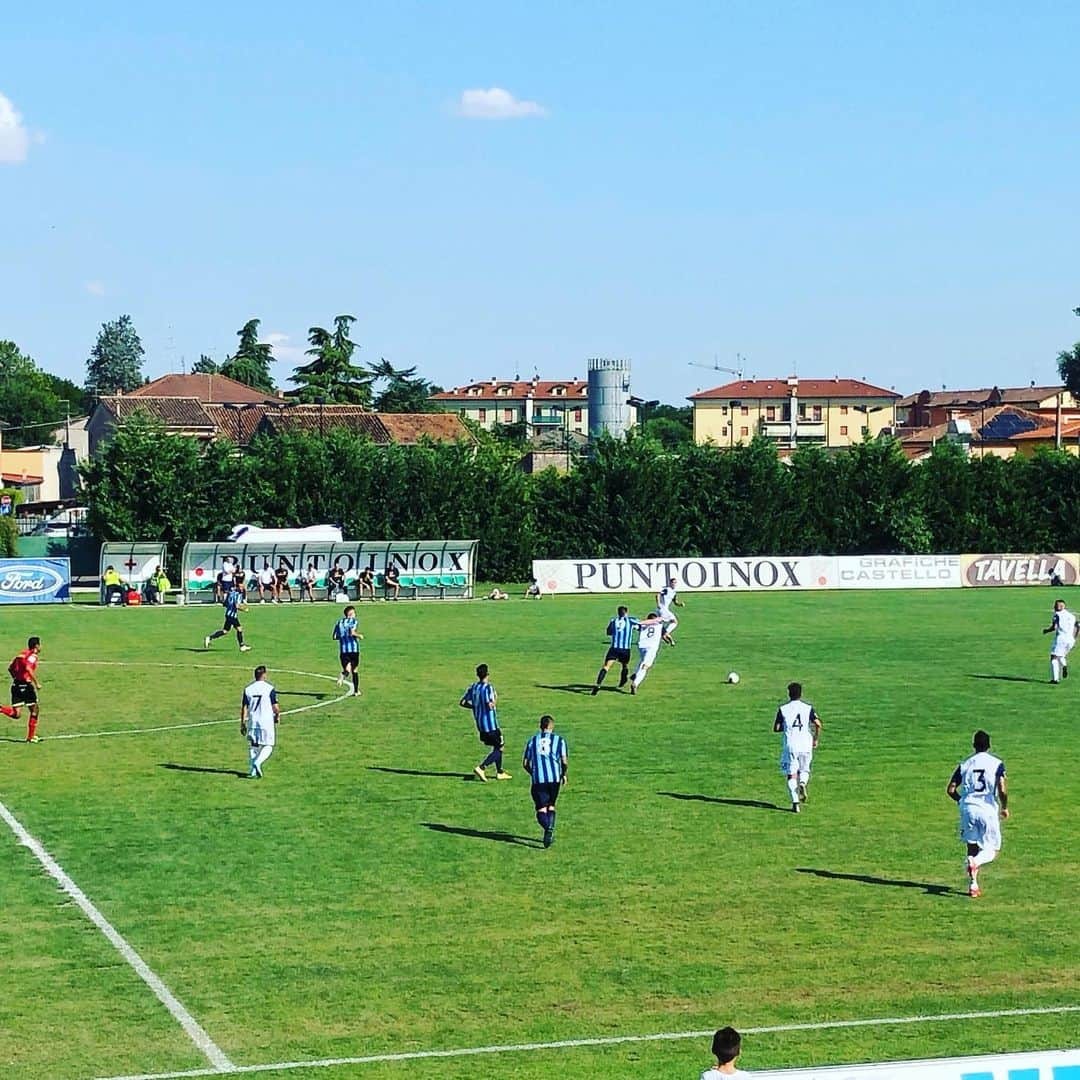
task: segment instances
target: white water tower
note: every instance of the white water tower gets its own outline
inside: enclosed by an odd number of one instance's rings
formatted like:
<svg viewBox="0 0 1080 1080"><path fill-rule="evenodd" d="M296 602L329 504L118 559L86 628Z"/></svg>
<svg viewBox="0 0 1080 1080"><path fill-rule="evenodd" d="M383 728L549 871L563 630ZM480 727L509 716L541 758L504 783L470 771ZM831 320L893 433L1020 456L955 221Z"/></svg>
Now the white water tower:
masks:
<svg viewBox="0 0 1080 1080"><path fill-rule="evenodd" d="M588 364L588 432L590 439L596 439L604 433L621 440L632 425L632 409L628 401L630 394L630 361L626 359L590 358Z"/></svg>

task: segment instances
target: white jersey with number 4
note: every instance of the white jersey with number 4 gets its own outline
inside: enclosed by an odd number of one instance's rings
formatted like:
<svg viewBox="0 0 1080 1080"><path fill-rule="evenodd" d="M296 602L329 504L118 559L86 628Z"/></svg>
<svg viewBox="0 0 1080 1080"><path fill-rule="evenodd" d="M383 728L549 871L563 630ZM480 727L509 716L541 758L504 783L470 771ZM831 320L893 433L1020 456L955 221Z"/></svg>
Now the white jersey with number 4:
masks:
<svg viewBox="0 0 1080 1080"><path fill-rule="evenodd" d="M787 702L779 708L776 719L777 725L783 733L783 751L790 755L811 754L813 750L813 726L811 721L816 719L814 706L799 699Z"/></svg>
<svg viewBox="0 0 1080 1080"><path fill-rule="evenodd" d="M677 595L677 589L672 586L665 586L660 591L657 598L658 606L660 615L666 618L673 618L670 608Z"/></svg>
<svg viewBox="0 0 1080 1080"><path fill-rule="evenodd" d="M1050 655L1057 656L1064 656L1072 649L1076 639L1077 617L1067 609L1053 612L1052 623L1055 628L1055 634Z"/></svg>

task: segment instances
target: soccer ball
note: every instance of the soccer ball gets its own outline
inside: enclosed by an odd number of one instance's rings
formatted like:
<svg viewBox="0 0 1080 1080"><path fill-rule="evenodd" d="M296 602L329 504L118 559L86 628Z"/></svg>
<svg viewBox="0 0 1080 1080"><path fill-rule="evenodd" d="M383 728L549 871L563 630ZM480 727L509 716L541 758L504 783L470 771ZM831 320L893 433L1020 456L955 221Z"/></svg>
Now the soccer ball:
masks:
<svg viewBox="0 0 1080 1080"><path fill-rule="evenodd" d="M736 672L733 671L728 674L726 681L730 684L737 684L740 680L740 675Z"/></svg>

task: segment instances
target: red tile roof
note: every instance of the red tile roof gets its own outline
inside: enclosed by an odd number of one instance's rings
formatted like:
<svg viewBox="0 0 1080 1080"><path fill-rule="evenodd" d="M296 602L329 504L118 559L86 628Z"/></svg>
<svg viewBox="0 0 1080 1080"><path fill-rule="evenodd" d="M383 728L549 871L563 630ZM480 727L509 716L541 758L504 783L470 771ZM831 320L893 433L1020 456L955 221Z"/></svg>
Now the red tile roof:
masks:
<svg viewBox="0 0 1080 1080"><path fill-rule="evenodd" d="M159 397L194 398L203 403L264 402L274 397L221 374L182 374L172 373L157 378L123 396L130 397Z"/></svg>
<svg viewBox="0 0 1080 1080"><path fill-rule="evenodd" d="M469 384L432 395L432 400L461 402L490 400L505 401L520 400L530 396L537 400L563 400L569 397L587 397L587 381L575 379L567 380L537 380L496 380ZM564 392L559 394L553 393L556 387L563 388Z"/></svg>
<svg viewBox="0 0 1080 1080"><path fill-rule="evenodd" d="M900 394L856 379L808 379L798 378L797 390L799 399L880 398L899 400ZM737 380L690 396L688 400L773 399L787 400L791 394L786 377L766 380Z"/></svg>
<svg viewBox="0 0 1080 1080"><path fill-rule="evenodd" d="M215 423L202 404L197 399L189 398L123 395L100 398L100 405L118 421L122 421L137 413L142 413L161 421L167 426L188 429L203 429L209 433L215 432Z"/></svg>
<svg viewBox="0 0 1080 1080"><path fill-rule="evenodd" d="M21 473L7 472L2 472L0 475L0 481L17 485L36 485L43 483L43 477Z"/></svg>
<svg viewBox="0 0 1080 1080"><path fill-rule="evenodd" d="M943 408L954 407L959 408L979 406L1000 397L1000 404L1035 404L1053 396L1064 390L1063 385L1010 388L991 388L930 391L925 390L904 396L898 404L905 407L920 404L929 407Z"/></svg>

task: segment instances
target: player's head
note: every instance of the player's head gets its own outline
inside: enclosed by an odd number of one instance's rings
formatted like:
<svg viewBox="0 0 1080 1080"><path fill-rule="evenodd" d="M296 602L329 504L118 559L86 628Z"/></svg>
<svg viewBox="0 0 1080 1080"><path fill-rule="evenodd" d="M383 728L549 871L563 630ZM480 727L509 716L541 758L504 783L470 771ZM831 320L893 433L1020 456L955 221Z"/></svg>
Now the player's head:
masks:
<svg viewBox="0 0 1080 1080"><path fill-rule="evenodd" d="M991 740L989 734L983 730L979 730L974 733L973 742L974 749L978 752L985 752L989 750L991 745Z"/></svg>
<svg viewBox="0 0 1080 1080"><path fill-rule="evenodd" d="M476 675L479 680L482 681L488 677L489 673L488 665L481 663L476 668Z"/></svg>
<svg viewBox="0 0 1080 1080"><path fill-rule="evenodd" d="M728 1026L720 1029L715 1032L712 1043L712 1052L721 1066L735 1060L741 1052L741 1035L732 1027Z"/></svg>
<svg viewBox="0 0 1080 1080"><path fill-rule="evenodd" d="M355 607L351 605L346 606L343 613L345 617L351 617L355 616Z"/></svg>
<svg viewBox="0 0 1080 1080"><path fill-rule="evenodd" d="M788 683L788 691L790 700L794 701L802 697L802 684L797 682Z"/></svg>
<svg viewBox="0 0 1080 1080"><path fill-rule="evenodd" d="M554 725L554 720L551 715L545 714L539 719L539 726L541 731L548 731L552 729Z"/></svg>
<svg viewBox="0 0 1080 1080"><path fill-rule="evenodd" d="M36 652L40 650L41 643L40 638L41 637L33 636L28 638L27 647L31 650Z"/></svg>
<svg viewBox="0 0 1080 1080"><path fill-rule="evenodd" d="M618 617L624 617L628 612L628 607L624 605L620 605L617 610Z"/></svg>
<svg viewBox="0 0 1080 1080"><path fill-rule="evenodd" d="M677 580L674 576L668 580L668 585L673 588L677 585Z"/></svg>
<svg viewBox="0 0 1080 1080"><path fill-rule="evenodd" d="M1066 605L1064 599L1059 598L1054 601L1054 611L1060 611L1064 609Z"/></svg>
<svg viewBox="0 0 1080 1080"><path fill-rule="evenodd" d="M267 669L264 665L259 665L254 670L254 676L255 680L261 680L265 678Z"/></svg>

